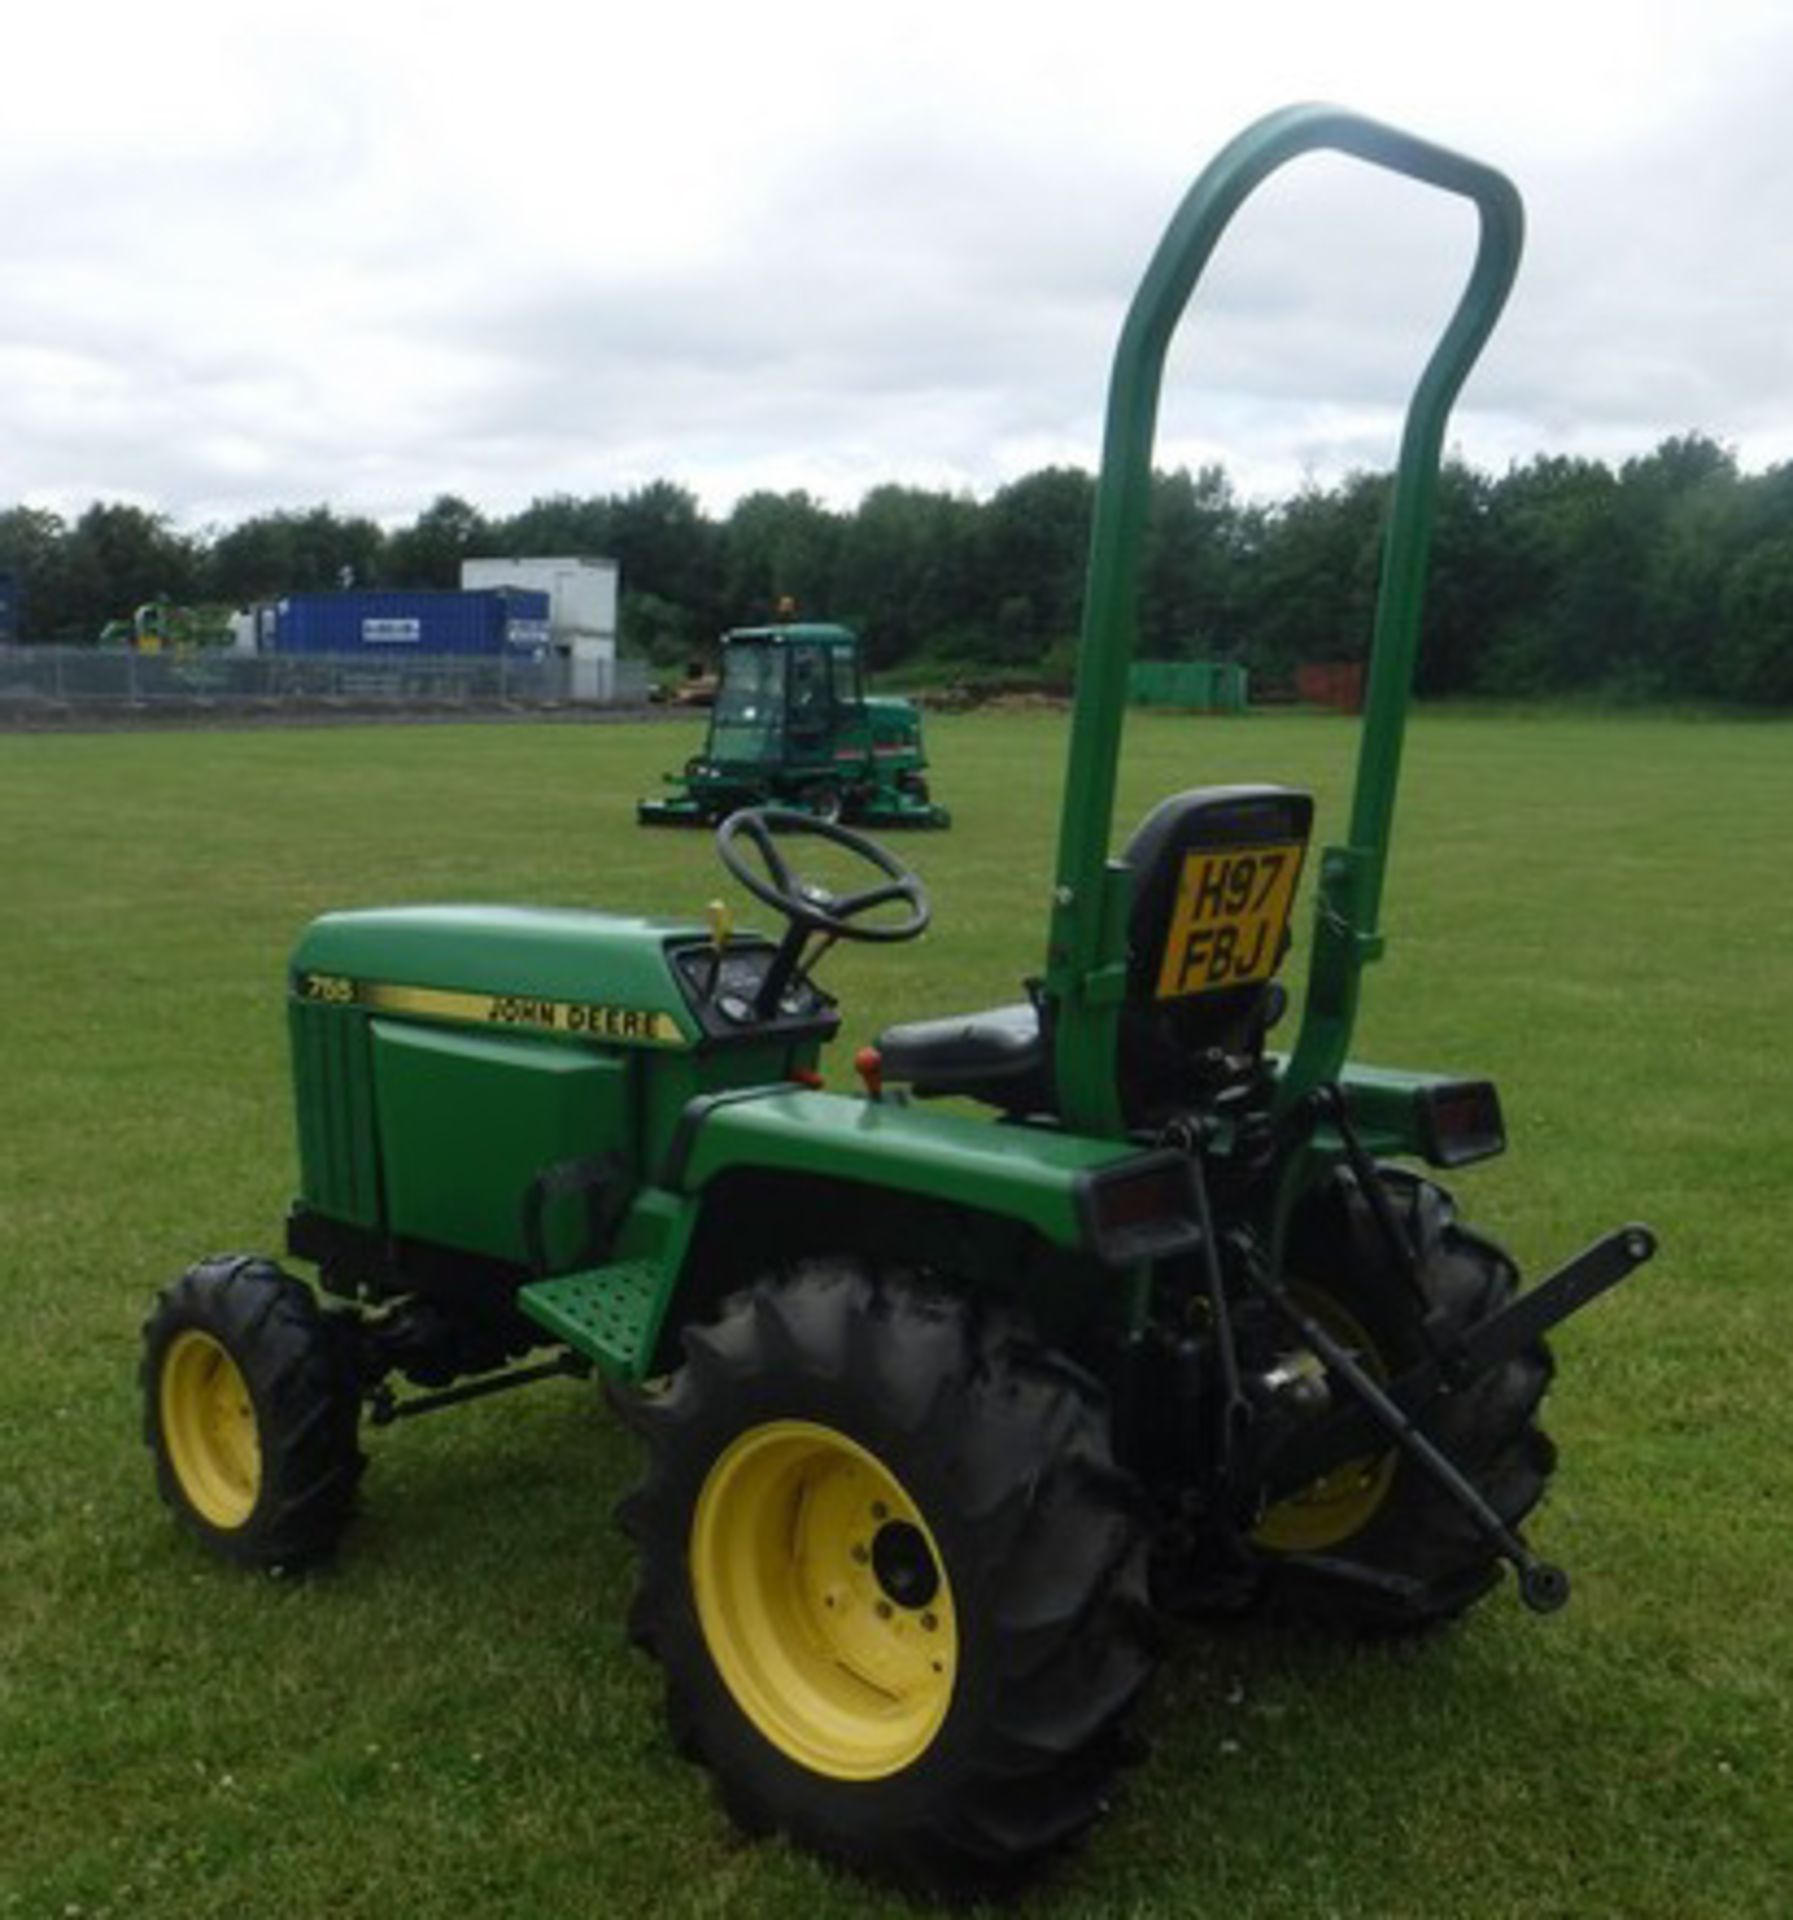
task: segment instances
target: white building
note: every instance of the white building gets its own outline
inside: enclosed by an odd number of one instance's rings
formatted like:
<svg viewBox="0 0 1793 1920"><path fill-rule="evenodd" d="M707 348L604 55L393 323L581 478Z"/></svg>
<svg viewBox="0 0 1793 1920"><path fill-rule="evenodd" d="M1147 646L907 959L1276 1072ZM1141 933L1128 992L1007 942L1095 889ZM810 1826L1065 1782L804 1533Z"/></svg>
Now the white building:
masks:
<svg viewBox="0 0 1793 1920"><path fill-rule="evenodd" d="M507 586L548 593L551 644L567 659L569 699L606 703L615 697L615 668L619 570L614 560L591 557L514 557L465 558L461 566L462 589L481 589Z"/></svg>

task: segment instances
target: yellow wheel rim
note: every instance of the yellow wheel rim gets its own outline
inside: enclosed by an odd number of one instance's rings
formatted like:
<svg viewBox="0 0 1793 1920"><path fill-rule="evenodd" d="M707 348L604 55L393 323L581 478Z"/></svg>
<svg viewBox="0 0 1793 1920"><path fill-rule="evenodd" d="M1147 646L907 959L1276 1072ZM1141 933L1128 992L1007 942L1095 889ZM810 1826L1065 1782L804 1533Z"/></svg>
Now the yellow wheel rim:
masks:
<svg viewBox="0 0 1793 1920"><path fill-rule="evenodd" d="M913 1763L930 1744L946 1716L955 1683L959 1644L950 1586L933 1533L907 1491L872 1453L837 1431L809 1422L778 1420L739 1435L713 1464L697 1500L689 1546L690 1575L702 1631L713 1662L737 1704L763 1736L786 1755L816 1773L851 1781L886 1777Z"/></svg>
<svg viewBox="0 0 1793 1920"><path fill-rule="evenodd" d="M1349 1460L1294 1494L1267 1509L1253 1533L1254 1544L1267 1550L1291 1553L1321 1553L1355 1536L1373 1518L1387 1496L1398 1466L1397 1454L1392 1450ZM1361 1366L1380 1384L1386 1384L1387 1370L1367 1330L1343 1307L1320 1290L1298 1287L1293 1290L1304 1309L1338 1340L1352 1349Z"/></svg>
<svg viewBox="0 0 1793 1920"><path fill-rule="evenodd" d="M205 1522L226 1531L244 1525L252 1513L260 1491L261 1461L254 1409L242 1373L224 1346L213 1335L191 1328L175 1336L164 1357L159 1388L161 1425L167 1456L186 1499Z"/></svg>

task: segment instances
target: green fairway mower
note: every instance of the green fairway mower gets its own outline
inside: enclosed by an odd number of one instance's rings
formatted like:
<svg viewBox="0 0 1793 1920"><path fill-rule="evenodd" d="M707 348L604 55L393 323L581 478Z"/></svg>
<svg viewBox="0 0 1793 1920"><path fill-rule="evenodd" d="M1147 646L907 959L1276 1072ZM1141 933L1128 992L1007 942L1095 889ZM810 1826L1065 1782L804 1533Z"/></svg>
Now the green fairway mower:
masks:
<svg viewBox="0 0 1793 1920"><path fill-rule="evenodd" d="M919 710L908 700L865 693L858 637L844 625L793 623L732 631L722 639L720 674L704 748L679 774L665 776L673 794L637 802L640 824L704 826L749 805L777 804L829 821L844 820L880 827L946 827L950 813L929 798Z"/></svg>
<svg viewBox="0 0 1793 1920"><path fill-rule="evenodd" d="M675 1740L712 1771L735 1818L872 1870L955 1891L1008 1884L1097 1818L1128 1748L1124 1724L1160 1653L1159 1620L1264 1607L1317 1625L1399 1632L1454 1618L1513 1571L1528 1608L1560 1607L1569 1584L1521 1535L1555 1462L1537 1417L1551 1374L1546 1332L1652 1255L1645 1227L1612 1231L1532 1288L1430 1177L1503 1150L1501 1106L1487 1079L1365 1066L1347 1058L1362 970L1374 958L1438 453L1449 405L1502 307L1521 245L1520 202L1497 172L1334 108L1294 107L1251 127L1195 182L1127 317L1114 369L1043 975L1015 1005L892 1026L856 1056L861 1092L823 1091L816 1068L841 1019L815 964L836 940L907 941L930 917L921 880L877 842L816 812L766 807L733 812L716 837L729 872L783 924L774 937L734 929L725 911L664 921L569 910L444 905L329 914L306 929L293 956L289 1007L302 1176L286 1249L317 1269L316 1289L259 1257L208 1259L163 1294L145 1332L146 1429L166 1501L212 1549L251 1566L297 1566L328 1553L349 1517L362 1464L357 1433L557 1374L597 1372L645 1448L645 1477L620 1514L640 1561L631 1633L663 1669ZM1201 787L1162 800L1111 858L1111 818L1163 355L1202 266L1239 203L1275 168L1314 148L1340 151L1468 199L1480 218L1474 269L1410 405L1390 512L1357 781L1345 835L1310 862L1311 797L1278 784ZM1305 866L1316 865L1312 963L1293 1046L1272 1050L1292 908ZM752 641L761 659L823 641L793 629Z"/></svg>

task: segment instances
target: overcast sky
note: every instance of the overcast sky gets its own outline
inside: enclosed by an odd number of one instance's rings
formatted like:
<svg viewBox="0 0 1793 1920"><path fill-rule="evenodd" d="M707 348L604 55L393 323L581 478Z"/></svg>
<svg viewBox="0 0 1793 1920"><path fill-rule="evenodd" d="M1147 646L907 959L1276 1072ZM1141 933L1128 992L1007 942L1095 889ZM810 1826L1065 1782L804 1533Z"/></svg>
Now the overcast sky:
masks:
<svg viewBox="0 0 1793 1920"><path fill-rule="evenodd" d="M447 490L505 512L540 494L608 492L665 476L721 511L747 489L804 487L841 506L887 478L984 492L1049 461L1096 465L1106 369L1125 304L1170 211L1211 152L1256 115L1297 98L1333 98L1489 160L1512 175L1528 202L1528 255L1507 317L1457 408L1452 444L1489 469L1542 450L1622 458L1693 427L1718 435L1752 468L1793 457L1793 7L1780 0L1392 4L1374 0L1033 4L540 5L68 0L10 10L0 111L0 499L77 512L92 497L132 499L194 526L316 501L399 521ZM1273 180L1230 233L1172 357L1159 464L1221 460L1255 496L1390 460L1405 390L1463 277L1474 229L1464 205L1333 158L1310 158Z"/></svg>

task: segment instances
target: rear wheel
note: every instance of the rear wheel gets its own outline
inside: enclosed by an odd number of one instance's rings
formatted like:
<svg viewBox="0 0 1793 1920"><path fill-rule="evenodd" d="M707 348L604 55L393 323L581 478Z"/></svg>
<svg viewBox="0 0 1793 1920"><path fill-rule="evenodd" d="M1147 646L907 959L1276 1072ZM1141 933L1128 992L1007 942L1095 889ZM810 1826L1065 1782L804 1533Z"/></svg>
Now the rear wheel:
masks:
<svg viewBox="0 0 1793 1920"><path fill-rule="evenodd" d="M1503 1561L1463 1512L1423 1471L1389 1448L1350 1461L1265 1512L1253 1536L1272 1601L1305 1617L1379 1629L1421 1627L1458 1615L1496 1584ZM1419 1307L1396 1272L1363 1193L1343 1174L1300 1215L1291 1238L1288 1268L1302 1305L1383 1382L1425 1356ZM1438 1400L1420 1423L1512 1528L1539 1502L1554 1466L1555 1449L1536 1421L1554 1366L1541 1340L1465 1388ZM1518 1271L1502 1249L1457 1221L1452 1201L1440 1188L1398 1169L1382 1170L1398 1218L1415 1246L1420 1290L1446 1342L1503 1309L1519 1287Z"/></svg>
<svg viewBox="0 0 1793 1920"><path fill-rule="evenodd" d="M731 1299L711 1326L685 1335L686 1362L665 1391L629 1403L649 1450L647 1479L621 1510L642 1557L632 1631L665 1668L674 1737L715 1773L726 1808L749 1831L780 1829L816 1850L936 1888L969 1889L1010 1879L1099 1815L1121 1752L1120 1725L1154 1665L1134 1491L1112 1462L1100 1390L1083 1373L1029 1341L1018 1326L905 1278L875 1285L856 1262L817 1263Z"/></svg>
<svg viewBox="0 0 1793 1920"><path fill-rule="evenodd" d="M829 823L836 823L842 820L845 810L845 801L841 787L833 781L824 781L806 789L803 796L804 807L814 816Z"/></svg>
<svg viewBox="0 0 1793 1920"><path fill-rule="evenodd" d="M350 1344L320 1310L311 1290L267 1260L231 1255L202 1262L163 1292L144 1329L144 1428L161 1496L182 1522L215 1552L240 1564L295 1569L329 1553L350 1517L364 1460L357 1446L358 1383Z"/></svg>

